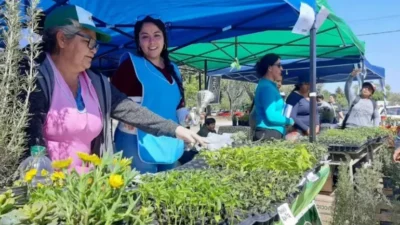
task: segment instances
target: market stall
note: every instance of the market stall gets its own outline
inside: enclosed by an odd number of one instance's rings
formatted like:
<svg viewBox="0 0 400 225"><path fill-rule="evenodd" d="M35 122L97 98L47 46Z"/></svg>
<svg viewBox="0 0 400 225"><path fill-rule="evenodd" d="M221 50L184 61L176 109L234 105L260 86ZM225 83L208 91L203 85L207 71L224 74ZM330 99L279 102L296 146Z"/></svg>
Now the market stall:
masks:
<svg viewBox="0 0 400 225"><path fill-rule="evenodd" d="M52 162L53 171L38 170L19 171L21 180L15 183L9 192L5 188L0 196L1 210L1 224L11 224L16 221L31 224L155 224L237 224L272 223L279 218L281 222L290 221L307 220L314 199L329 173L329 167L321 165L321 158L326 152L326 146L304 143L275 142L256 146L228 147L218 151L205 151L200 154L207 168L202 170L184 169L151 175L141 176L130 168L130 160L121 158L121 154L105 155L101 159L96 155L81 153L77 155L91 168L88 173L80 174L68 171L69 159ZM176 41L172 56L191 43L231 37L263 30L284 30L290 35L292 24L297 20L301 1L275 1L254 1L246 7L236 7L245 2L207 1L202 3L175 1L175 10L185 10L192 18L181 17L175 18L176 12L169 10L165 2L151 1L139 7L108 1L102 2L102 8L84 1L56 1L55 5L50 1L43 1L42 5L47 12L58 5L69 4L76 4L94 12L93 20L114 36L114 41L100 50L96 66L105 71L115 65L115 60L124 51L134 49L130 35L131 28L142 12L148 14L146 10L149 5L157 5L161 7L156 9L172 31L172 40ZM311 21L313 25L311 29L311 59L312 77L315 77L315 21ZM332 55L338 51L344 50L348 54L348 50L359 52L363 45L353 44L343 48L332 47L329 51L321 54ZM331 34L327 31L337 31L342 20L332 16L332 23L320 33ZM40 173L46 182L33 184L32 180ZM21 208L15 201L28 197L30 201ZM29 196L15 191L25 187L29 189ZM313 12L317 9L314 1L308 1ZM104 22L102 18L114 18L113 24ZM291 43L309 39L290 36L295 39ZM211 8L217 8L225 13L219 14ZM309 53L308 44L300 44ZM174 57L176 61L183 63L181 58ZM206 27L212 20L214 27ZM193 35L182 35L182 30ZM187 64L193 63L188 55ZM272 22L267 26L265 21ZM278 23L276 18L282 18Z"/></svg>
<svg viewBox="0 0 400 225"><path fill-rule="evenodd" d="M329 154L329 165L338 166L345 162L349 167L350 180L353 180L354 175L353 166L363 160L365 163L370 164L373 162L374 156L377 152L383 149L390 135L392 136L391 132L378 128L356 128L351 129L339 130L334 129L326 130L318 137L318 141L327 145Z"/></svg>

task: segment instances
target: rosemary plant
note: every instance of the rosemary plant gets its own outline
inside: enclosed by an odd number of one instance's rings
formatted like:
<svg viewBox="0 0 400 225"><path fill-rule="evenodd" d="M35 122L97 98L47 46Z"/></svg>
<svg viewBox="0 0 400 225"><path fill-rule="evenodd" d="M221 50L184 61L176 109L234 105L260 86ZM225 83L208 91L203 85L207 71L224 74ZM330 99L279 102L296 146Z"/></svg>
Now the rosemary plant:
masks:
<svg viewBox="0 0 400 225"><path fill-rule="evenodd" d="M0 33L0 37L4 42L5 47L0 55L0 154L0 187L10 185L22 155L25 150L25 145L26 139L24 130L27 126L28 118L29 96L35 88L34 83L35 77L37 73L35 60L40 53L39 43L34 43L33 36L38 27L38 20L40 13L38 6L39 0L30 0L30 7L26 7L25 17L21 17L21 1L9 0L5 0L5 4L2 6L1 10L7 28L1 28ZM22 37L21 32L24 27L29 31L27 39L30 46L28 50L20 49L19 43ZM20 64L23 59L28 61L30 69L21 75ZM26 96L26 98L21 98L21 96ZM22 24L24 19L25 25Z"/></svg>

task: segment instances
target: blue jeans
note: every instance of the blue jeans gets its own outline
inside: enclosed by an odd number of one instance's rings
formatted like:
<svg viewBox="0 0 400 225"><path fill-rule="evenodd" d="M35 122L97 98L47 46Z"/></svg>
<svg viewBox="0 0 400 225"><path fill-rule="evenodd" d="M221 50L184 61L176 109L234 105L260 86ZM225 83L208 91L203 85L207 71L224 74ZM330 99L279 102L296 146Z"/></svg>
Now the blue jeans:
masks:
<svg viewBox="0 0 400 225"><path fill-rule="evenodd" d="M117 128L115 132L115 146L117 151L123 151L123 157L129 158L133 157L131 167L138 171L142 174L147 173L155 173L170 170L177 166L177 162L172 164L150 164L142 161L139 156L138 149L138 143L136 135L126 133L121 131Z"/></svg>

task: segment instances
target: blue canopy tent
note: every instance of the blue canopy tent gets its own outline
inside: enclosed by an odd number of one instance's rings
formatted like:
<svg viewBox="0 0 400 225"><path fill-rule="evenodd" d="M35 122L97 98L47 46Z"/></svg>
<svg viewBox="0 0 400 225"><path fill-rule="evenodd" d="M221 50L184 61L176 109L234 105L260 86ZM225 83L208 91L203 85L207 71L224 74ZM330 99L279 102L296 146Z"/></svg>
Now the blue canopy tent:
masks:
<svg viewBox="0 0 400 225"><path fill-rule="evenodd" d="M58 6L69 4L77 5L93 13L93 19L98 26L111 35L113 39L111 43L102 44L92 66L101 70L117 67L119 58L125 51L131 51L135 49L133 34L133 29L137 20L147 15L158 18L164 21L168 29L169 44L172 52L176 50L194 43L207 42L214 40L237 36L267 30L291 30L298 18L301 1L315 8L315 0L237 0L233 1L217 0L204 0L200 1L194 0L169 0L165 1L159 0L149 0L142 2L123 0L114 1L106 0L101 1L85 0L41 0L40 5L46 15ZM29 0L23 0L24 5L29 5ZM0 0L0 4L4 4L4 0ZM0 21L4 26L4 21Z"/></svg>
<svg viewBox="0 0 400 225"><path fill-rule="evenodd" d="M125 52L135 49L133 34L133 26L139 18L148 15L162 19L168 28L168 38L170 42L170 46L174 46L171 52L192 44L232 37L268 30L291 30L299 17L300 5L304 3L311 7L314 15L309 17L311 12L307 11L307 18L301 18L313 23L311 28L299 28L309 32L310 42L310 75L312 92L316 90L315 82L316 72L315 68L316 58L316 45L317 23L315 15L319 8L324 5L328 7L325 0L238 0L234 1L216 0L171 0L167 1L153 0L132 3L131 1L125 0L114 1L106 0L94 2L93 0L42 0L39 6L45 9L45 15L60 5L71 4L76 5L86 9L94 14L92 18L96 24L114 37L111 43L103 44L96 56L92 66L104 72L108 69L117 67L120 56ZM342 20L331 13L329 17L333 20L332 30L344 24ZM315 130L311 130L311 141L315 140ZM311 107L316 108L315 98L313 96ZM29 5L30 0L22 0L22 4ZM315 123L315 116L312 112L312 124ZM346 34L351 34L351 30L346 27ZM339 31L339 35L343 41L344 36ZM0 25L5 25L4 21L0 20ZM351 41L357 39L351 35ZM0 4L4 4L4 0L0 0ZM309 21L312 17L314 21ZM203 70L207 71L206 66Z"/></svg>
<svg viewBox="0 0 400 225"><path fill-rule="evenodd" d="M368 61L355 58L350 58L324 59L317 59L317 83L329 83L342 82L346 81L350 72L355 68L355 63L359 68L363 67L362 63L365 64L366 73L365 80L379 80L385 78L385 69L381 67L373 65ZM283 84L294 84L297 82L298 76L308 75L310 71L310 64L309 60L296 61L290 60L283 60ZM223 79L228 79L251 82L258 82L258 78L254 66L242 66L241 70L236 70L230 71L232 68L226 68L219 70L208 72L208 76L222 76Z"/></svg>

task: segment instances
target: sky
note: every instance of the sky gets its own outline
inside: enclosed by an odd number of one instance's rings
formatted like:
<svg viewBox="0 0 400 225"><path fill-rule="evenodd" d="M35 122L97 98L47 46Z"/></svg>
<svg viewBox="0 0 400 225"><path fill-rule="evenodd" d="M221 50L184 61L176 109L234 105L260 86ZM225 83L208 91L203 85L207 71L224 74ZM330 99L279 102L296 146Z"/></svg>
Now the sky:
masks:
<svg viewBox="0 0 400 225"><path fill-rule="evenodd" d="M337 16L341 17L350 27L356 35L358 35L359 39L366 42L366 58L373 64L379 66L384 67L386 71L386 84L390 85L393 92L400 92L400 57L395 53L400 53L400 5L400 0L330 0L328 2ZM337 83L333 84L325 84L324 88L332 92L339 86L343 87L345 85L341 83ZM384 34L366 35L359 35L388 31L392 31L394 30L399 30L398 32Z"/></svg>

